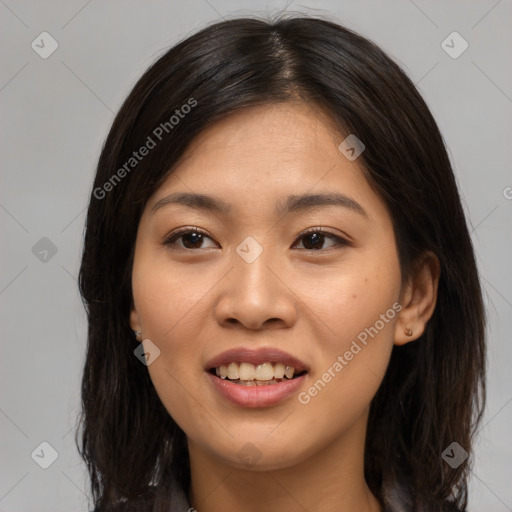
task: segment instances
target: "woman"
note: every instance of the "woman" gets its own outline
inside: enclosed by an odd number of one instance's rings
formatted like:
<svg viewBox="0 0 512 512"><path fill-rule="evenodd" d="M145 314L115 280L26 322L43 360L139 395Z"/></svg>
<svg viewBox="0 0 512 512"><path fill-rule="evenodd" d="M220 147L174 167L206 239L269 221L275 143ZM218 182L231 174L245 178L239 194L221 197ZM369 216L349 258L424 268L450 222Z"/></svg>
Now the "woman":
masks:
<svg viewBox="0 0 512 512"><path fill-rule="evenodd" d="M428 511L465 510L472 439L483 409L485 393L484 309L473 250L452 170L441 135L426 104L404 72L372 42L332 22L305 16L268 22L256 19L235 19L210 26L172 48L143 74L117 115L101 153L89 207L79 285L89 317L88 347L83 379L80 451L89 468L95 510L199 511L240 510Z"/></svg>

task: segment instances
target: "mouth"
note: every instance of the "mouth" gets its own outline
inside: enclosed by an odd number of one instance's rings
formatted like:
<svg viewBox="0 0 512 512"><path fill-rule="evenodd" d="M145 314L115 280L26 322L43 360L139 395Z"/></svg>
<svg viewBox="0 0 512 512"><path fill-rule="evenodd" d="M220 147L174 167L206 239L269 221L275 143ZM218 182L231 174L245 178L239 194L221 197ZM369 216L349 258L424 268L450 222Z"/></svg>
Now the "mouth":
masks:
<svg viewBox="0 0 512 512"><path fill-rule="evenodd" d="M209 373L224 380L240 385L247 386L265 386L277 384L295 379L307 373L305 369L297 371L295 367L280 362L274 363L268 361L257 365L244 361L233 361L228 364L224 364L208 369Z"/></svg>
<svg viewBox="0 0 512 512"><path fill-rule="evenodd" d="M310 370L308 366L297 358L281 350L269 347L254 348L240 347L225 352L208 361L204 368L214 391L220 396L238 406L253 408L271 407L283 402L293 396L303 386Z"/></svg>

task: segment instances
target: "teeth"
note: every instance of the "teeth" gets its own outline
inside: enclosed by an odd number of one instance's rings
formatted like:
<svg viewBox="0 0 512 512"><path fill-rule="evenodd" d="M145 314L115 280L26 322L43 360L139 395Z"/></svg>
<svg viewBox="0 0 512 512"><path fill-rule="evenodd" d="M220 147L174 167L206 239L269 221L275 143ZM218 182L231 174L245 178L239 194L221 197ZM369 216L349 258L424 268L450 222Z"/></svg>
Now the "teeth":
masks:
<svg viewBox="0 0 512 512"><path fill-rule="evenodd" d="M240 364L239 371L239 378L242 380L254 380L256 372L255 366L252 364L244 362ZM233 364L237 364L235 363L230 363Z"/></svg>
<svg viewBox="0 0 512 512"><path fill-rule="evenodd" d="M274 378L283 378L285 373L285 365L281 363L277 363L274 367Z"/></svg>
<svg viewBox="0 0 512 512"><path fill-rule="evenodd" d="M240 363L232 362L227 365L223 364L215 369L216 375L223 379L227 378L234 381L239 381L239 383L247 385L258 385L270 383L277 383L276 379L284 379L282 378L292 379L296 369L292 366L286 366L282 363L273 364L269 362L262 363L256 366L250 363L244 362Z"/></svg>
<svg viewBox="0 0 512 512"><path fill-rule="evenodd" d="M273 379L266 381L252 380L254 381L245 381L239 380L235 382L239 384L246 386L264 386L268 385L277 384L278 382L277 380Z"/></svg>
<svg viewBox="0 0 512 512"><path fill-rule="evenodd" d="M271 380L274 376L274 371L271 363L265 363L258 365L256 368L255 375L255 379L259 381L264 381Z"/></svg>
<svg viewBox="0 0 512 512"><path fill-rule="evenodd" d="M228 365L227 372L227 377L232 380L241 378L239 376L239 372L238 365L235 363L231 363Z"/></svg>
<svg viewBox="0 0 512 512"><path fill-rule="evenodd" d="M286 366L285 371L285 376L290 379L293 377L294 373L294 367Z"/></svg>

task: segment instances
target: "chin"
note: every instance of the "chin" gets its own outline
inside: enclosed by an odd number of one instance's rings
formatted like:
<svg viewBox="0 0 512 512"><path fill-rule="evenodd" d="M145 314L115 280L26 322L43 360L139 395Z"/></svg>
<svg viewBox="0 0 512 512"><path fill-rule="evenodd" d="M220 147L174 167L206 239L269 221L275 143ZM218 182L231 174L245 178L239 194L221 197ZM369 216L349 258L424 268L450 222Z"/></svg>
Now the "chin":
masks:
<svg viewBox="0 0 512 512"><path fill-rule="evenodd" d="M260 472L286 469L294 466L302 462L317 451L313 446L303 446L307 433L296 437L287 436L285 441L279 438L272 440L261 435L261 429L258 436L248 435L237 435L235 440L226 441L225 445L217 443L209 448L227 465L240 470L247 470ZM300 451L296 450L299 445L302 449Z"/></svg>

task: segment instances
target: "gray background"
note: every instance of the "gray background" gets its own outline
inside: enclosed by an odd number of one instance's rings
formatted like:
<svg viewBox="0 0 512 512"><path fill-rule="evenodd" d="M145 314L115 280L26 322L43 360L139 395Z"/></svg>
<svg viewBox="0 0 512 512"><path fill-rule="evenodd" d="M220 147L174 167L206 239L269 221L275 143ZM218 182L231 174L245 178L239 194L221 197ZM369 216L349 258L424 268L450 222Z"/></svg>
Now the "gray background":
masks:
<svg viewBox="0 0 512 512"><path fill-rule="evenodd" d="M155 1L30 1L0 0L1 75L0 86L2 146L0 203L1 247L0 294L2 350L0 381L0 511L88 511L88 480L74 445L73 431L79 404L79 386L85 343L85 315L76 289L85 210L100 149L117 109L143 71L171 45L212 21L243 14L275 12L285 8L297 12L328 15L375 41L404 67L428 103L445 137L462 195L481 272L489 321L489 400L476 451L476 464L471 480L470 511L512 512L511 461L512 390L510 333L512 328L512 241L510 225L512 206L511 144L512 106L511 31L512 1L429 1L422 0L366 1L317 1L304 4L264 0L192 0L187 2ZM30 45L44 30L50 33L60 46L51 56L43 60ZM455 30L469 43L469 48L455 60L446 53L440 43ZM58 452L58 459L45 471L30 456L44 440ZM48 461L49 450L36 450L35 460Z"/></svg>

